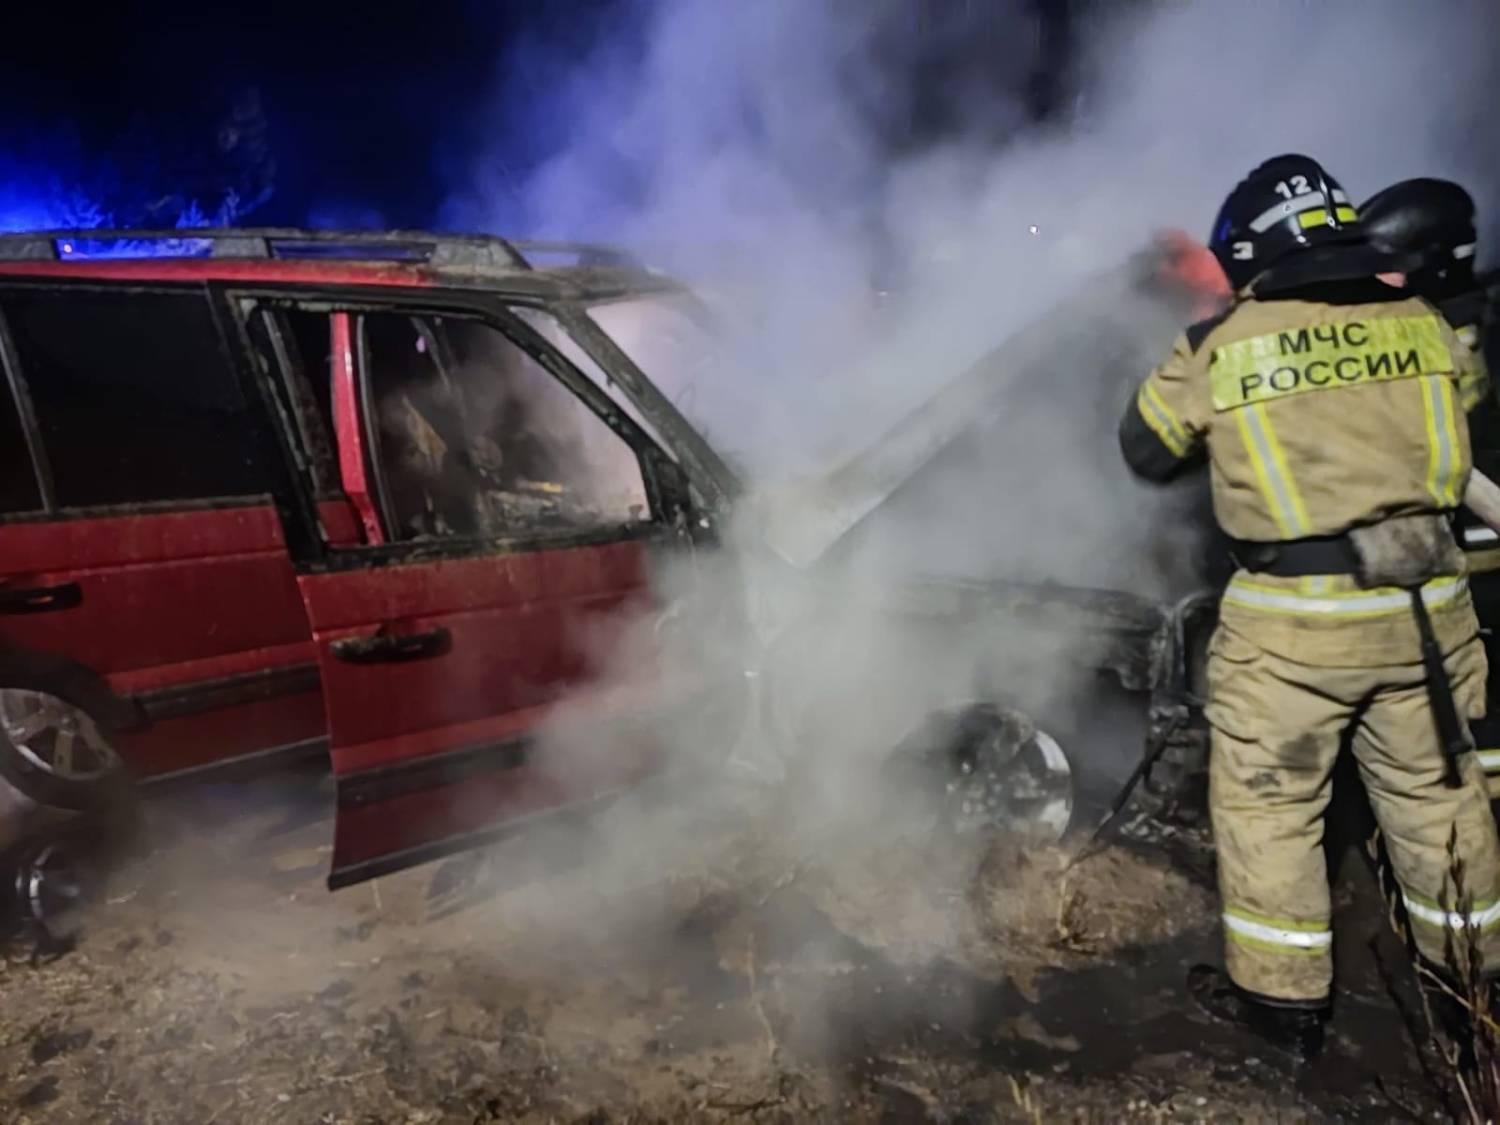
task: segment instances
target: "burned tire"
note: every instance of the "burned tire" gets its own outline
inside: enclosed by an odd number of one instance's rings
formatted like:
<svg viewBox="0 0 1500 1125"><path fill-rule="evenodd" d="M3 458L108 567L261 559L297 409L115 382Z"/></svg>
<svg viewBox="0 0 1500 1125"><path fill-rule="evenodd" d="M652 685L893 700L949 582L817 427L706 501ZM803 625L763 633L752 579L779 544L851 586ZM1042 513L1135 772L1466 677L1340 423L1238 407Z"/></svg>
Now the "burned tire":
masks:
<svg viewBox="0 0 1500 1125"><path fill-rule="evenodd" d="M76 831L63 831L42 836L15 849L4 866L11 878L12 909L15 920L36 936L56 946L72 942L81 930L83 909L98 898L103 876L94 849L83 834Z"/></svg>
<svg viewBox="0 0 1500 1125"><path fill-rule="evenodd" d="M988 831L1019 833L1040 844L1061 841L1073 824L1075 803L1073 766L1057 740L1020 711L982 702L937 712L904 742L897 755L922 761L943 780L942 806L945 820L960 835Z"/></svg>
<svg viewBox="0 0 1500 1125"><path fill-rule="evenodd" d="M82 708L58 696L28 688L0 687L0 777L35 804L77 811L94 811L105 807L119 796L126 780L123 762L92 716Z"/></svg>

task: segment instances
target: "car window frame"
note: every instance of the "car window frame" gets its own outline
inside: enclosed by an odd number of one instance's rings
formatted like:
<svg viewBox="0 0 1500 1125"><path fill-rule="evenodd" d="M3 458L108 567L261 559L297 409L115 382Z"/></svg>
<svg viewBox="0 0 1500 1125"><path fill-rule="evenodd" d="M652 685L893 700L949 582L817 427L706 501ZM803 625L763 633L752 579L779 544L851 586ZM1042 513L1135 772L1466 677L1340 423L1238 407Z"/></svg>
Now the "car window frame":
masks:
<svg viewBox="0 0 1500 1125"><path fill-rule="evenodd" d="M25 513L0 513L0 524L53 522L222 510L272 505L282 510L290 498L283 451L264 429L266 402L254 381L248 379L244 359L225 316L226 312L210 283L117 282L96 278L59 279L18 277L0 281L0 364L4 369L4 381L16 403L42 494L43 508ZM52 468L52 459L35 410L25 366L16 348L3 303L8 294L36 292L81 294L191 296L201 299L209 311L221 358L245 404L245 418L253 451L265 473L265 491L202 497L65 506L58 502Z"/></svg>
<svg viewBox="0 0 1500 1125"><path fill-rule="evenodd" d="M589 313L591 307L647 295L629 293L611 297L594 296L588 299L559 302L549 306L534 300L518 299L508 303L550 312L594 363L612 380L665 440L672 442L678 459L693 485L702 493L708 509L714 513L727 512L744 492L744 483L707 440L616 341ZM665 292L687 294L690 300L702 309L702 301L687 290L674 289Z"/></svg>
<svg viewBox="0 0 1500 1125"><path fill-rule="evenodd" d="M296 369L302 376L295 387L285 378L274 380L272 389L278 392L285 391L285 397L275 400L295 430L297 444L291 449L298 469L305 473L313 498L318 501L333 501L345 498L338 472L336 439L334 433L328 432L316 401L311 398L312 388L300 384L307 382L307 360L293 331L288 327L284 307L264 307L258 311L258 319L264 326L274 362L286 369ZM323 442L324 449L313 449L312 442L315 431Z"/></svg>
<svg viewBox="0 0 1500 1125"><path fill-rule="evenodd" d="M37 496L38 507L14 512L0 511L0 521L45 517L57 508L50 461L43 443L29 389L23 376L20 362L3 305L0 303L0 372L4 377L4 392L14 409L27 450L27 455Z"/></svg>
<svg viewBox="0 0 1500 1125"><path fill-rule="evenodd" d="M447 559L500 556L526 552L657 539L675 532L679 513L689 504L673 459L591 379L508 308L513 305L555 311L548 301L520 300L503 293L393 287L378 291L352 287L327 287L316 290L243 284L226 287L225 296L238 327L242 347L247 349L246 362L251 364L249 324L260 308L281 306L331 314L341 312L350 314L352 343L357 350L363 345L354 320L363 312L476 320L504 334L577 397L635 452L645 486L651 518L633 526L591 529L536 529L508 536L456 536L330 546L316 534L293 558L300 572L314 573ZM375 447L369 439L368 368L358 355L355 372L360 395L360 423L367 466L374 498L384 494L384 470L371 455ZM295 424L277 403L275 413L289 460L307 454L289 444L296 440ZM313 521L311 476L303 472L300 483L308 519ZM382 525L389 536L390 518L383 502L379 504ZM265 386L262 395L275 397L275 388Z"/></svg>

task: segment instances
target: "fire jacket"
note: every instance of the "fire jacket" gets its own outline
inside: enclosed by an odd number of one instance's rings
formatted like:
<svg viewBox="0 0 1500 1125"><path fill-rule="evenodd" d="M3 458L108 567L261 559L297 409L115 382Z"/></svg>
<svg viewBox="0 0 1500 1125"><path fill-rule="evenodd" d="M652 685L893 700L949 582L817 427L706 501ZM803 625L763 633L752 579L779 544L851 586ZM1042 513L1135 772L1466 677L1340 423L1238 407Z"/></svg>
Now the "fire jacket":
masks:
<svg viewBox="0 0 1500 1125"><path fill-rule="evenodd" d="M1232 539L1262 543L1332 536L1395 516L1457 509L1471 468L1466 412L1486 393L1483 368L1432 304L1373 280L1319 284L1266 296L1246 295L1221 316L1194 326L1177 339L1171 356L1148 376L1124 414L1119 436L1126 461L1139 476L1160 481L1207 453L1215 520ZM1240 572L1231 580L1221 606L1221 622L1253 635L1268 650L1308 662L1356 666L1418 659L1417 637L1407 594L1397 589L1360 590L1351 575L1286 578ZM1476 629L1462 574L1437 579L1425 592L1441 644L1448 651L1472 637ZM1358 622L1358 638L1346 630Z"/></svg>
<svg viewBox="0 0 1500 1125"><path fill-rule="evenodd" d="M1474 466L1494 479L1500 472L1500 408L1496 402L1486 363L1487 323L1490 314L1488 293L1482 288L1477 288L1433 302L1454 329L1456 335L1472 352L1477 373L1475 402L1471 405L1466 400ZM1465 511L1459 514L1460 542L1465 546L1493 549L1495 536L1472 514Z"/></svg>
<svg viewBox="0 0 1500 1125"><path fill-rule="evenodd" d="M1489 313L1487 291L1477 287L1469 291L1435 302L1437 308L1453 328L1458 339L1468 347L1474 356L1475 370L1484 383L1484 390L1488 391L1488 376L1483 354L1486 321Z"/></svg>

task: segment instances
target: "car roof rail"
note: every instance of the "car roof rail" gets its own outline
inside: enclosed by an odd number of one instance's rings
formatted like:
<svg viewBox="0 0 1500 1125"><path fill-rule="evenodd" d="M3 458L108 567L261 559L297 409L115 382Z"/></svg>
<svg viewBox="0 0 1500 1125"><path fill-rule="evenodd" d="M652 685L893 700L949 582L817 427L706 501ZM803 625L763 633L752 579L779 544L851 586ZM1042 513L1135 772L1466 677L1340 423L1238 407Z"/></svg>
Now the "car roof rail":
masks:
<svg viewBox="0 0 1500 1125"><path fill-rule="evenodd" d="M435 267L477 267L489 269L544 268L549 265L601 266L643 268L637 257L619 247L591 242L531 240L515 241L489 235L454 235L415 231L334 231L288 228L181 228L170 230L129 230L73 229L0 234L0 261L124 258L321 259L423 263Z"/></svg>
<svg viewBox="0 0 1500 1125"><path fill-rule="evenodd" d="M492 269L525 269L533 266L514 244L500 237L484 235L452 235L404 231L320 231L289 228L183 228L170 230L51 230L0 235L0 260L73 260L97 258L151 258L326 259L423 263L436 267L478 267Z"/></svg>
<svg viewBox="0 0 1500 1125"><path fill-rule="evenodd" d="M569 241L523 240L511 242L511 246L526 258L533 267L543 264L543 259L552 259L554 264L564 264L588 267L595 266L642 268L642 264L636 255L618 246L600 243Z"/></svg>

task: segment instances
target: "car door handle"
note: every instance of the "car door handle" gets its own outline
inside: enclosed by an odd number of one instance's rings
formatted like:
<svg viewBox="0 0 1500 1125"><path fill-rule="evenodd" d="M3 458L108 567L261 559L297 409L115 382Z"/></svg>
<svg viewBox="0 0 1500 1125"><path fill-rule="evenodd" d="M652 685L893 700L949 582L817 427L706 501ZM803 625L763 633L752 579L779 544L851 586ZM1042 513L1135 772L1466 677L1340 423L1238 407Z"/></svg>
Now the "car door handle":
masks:
<svg viewBox="0 0 1500 1125"><path fill-rule="evenodd" d="M411 661L445 654L451 646L451 632L446 628L440 627L425 633L399 635L379 633L368 636L344 638L331 643L331 652L337 659L356 664L393 663Z"/></svg>
<svg viewBox="0 0 1500 1125"><path fill-rule="evenodd" d="M52 586L24 587L10 587L0 586L0 614L27 614L66 610L78 606L82 600L82 590L78 583L70 582Z"/></svg>

